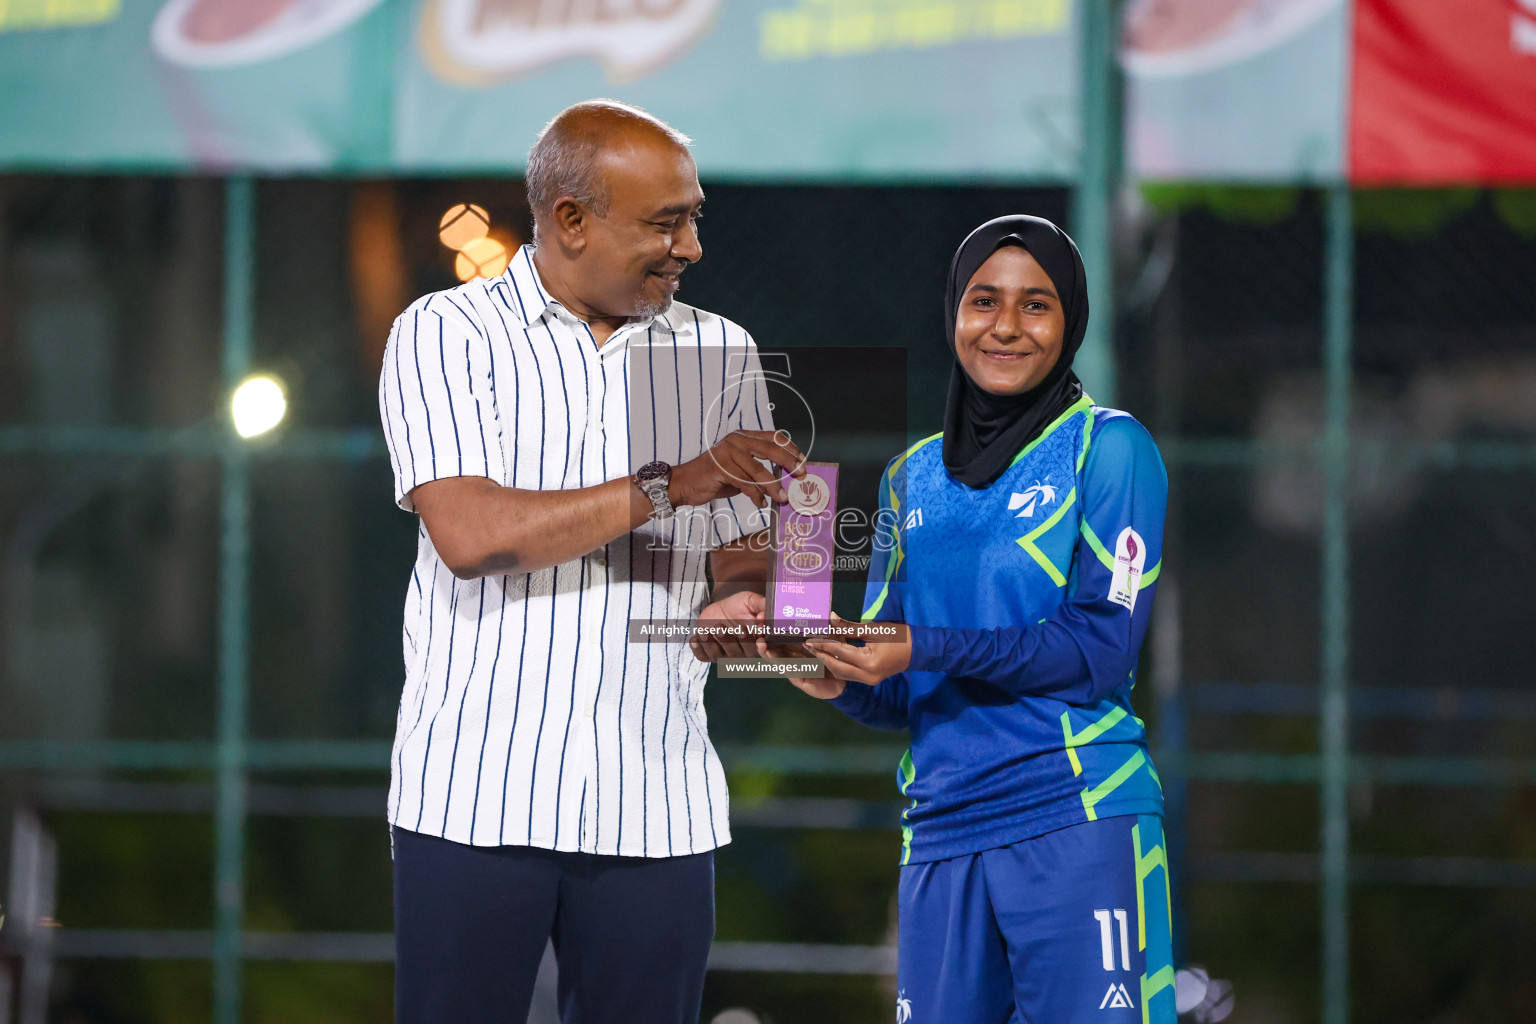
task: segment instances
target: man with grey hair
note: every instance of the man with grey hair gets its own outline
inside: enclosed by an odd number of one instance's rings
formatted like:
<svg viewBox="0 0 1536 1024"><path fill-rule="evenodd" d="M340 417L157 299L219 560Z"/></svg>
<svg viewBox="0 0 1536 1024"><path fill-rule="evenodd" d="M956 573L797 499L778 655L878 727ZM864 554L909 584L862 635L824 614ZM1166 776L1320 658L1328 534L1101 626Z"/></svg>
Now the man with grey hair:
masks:
<svg viewBox="0 0 1536 1024"><path fill-rule="evenodd" d="M754 341L730 320L672 301L684 270L702 256L696 225L703 199L686 137L645 112L609 100L569 107L540 134L527 168L536 243L515 253L505 274L423 297L398 317L385 354L379 398L399 506L419 515L418 550L404 620L406 679L394 743L389 811L395 868L397 1020L417 1024L524 1020L545 942L555 943L562 1020L587 1024L690 1024L697 1019L713 922L713 850L729 841L726 778L706 732L702 693L708 666L684 645L630 642L635 620L761 622L767 559L762 511L768 501L785 501L780 467L801 475L802 453L772 426ZM712 646L707 655L752 653L750 646Z"/></svg>

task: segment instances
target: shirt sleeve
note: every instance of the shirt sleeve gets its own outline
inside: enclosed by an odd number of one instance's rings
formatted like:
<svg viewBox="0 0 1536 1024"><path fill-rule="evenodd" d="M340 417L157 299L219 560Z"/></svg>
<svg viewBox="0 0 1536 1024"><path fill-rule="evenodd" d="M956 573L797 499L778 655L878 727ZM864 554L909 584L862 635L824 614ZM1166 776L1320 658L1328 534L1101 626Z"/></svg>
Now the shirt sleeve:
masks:
<svg viewBox="0 0 1536 1024"><path fill-rule="evenodd" d="M483 476L503 485L507 484L500 422L492 395L490 350L487 339L476 323L450 300L439 295L406 310L395 322L384 352L379 393L381 417L394 475L396 504L408 511L416 511L409 494L418 485L446 477Z"/></svg>
<svg viewBox="0 0 1536 1024"><path fill-rule="evenodd" d="M735 386L728 385L723 399L728 405L716 443L735 430L774 430L766 384L756 345L749 333L734 325L728 325L725 357L729 368L732 358L739 359L742 370ZM757 506L749 495L739 494L726 498L717 498L709 503L714 542L719 546L766 528L768 520L766 510Z"/></svg>
<svg viewBox="0 0 1536 1024"><path fill-rule="evenodd" d="M914 626L911 670L929 670L990 681L1022 695L1047 695L1081 706L1096 704L1130 682L1150 619L1156 579L1160 576L1167 491L1166 471L1149 433L1129 415L1112 414L1098 431L1088 455L1083 478L1083 510L1073 576L1075 589L1054 615L1039 625L975 630Z"/></svg>
<svg viewBox="0 0 1536 1024"><path fill-rule="evenodd" d="M903 586L902 563L904 559L896 526L896 507L898 500L891 482L891 474L889 466L881 478L864 607L860 621L904 622L900 596ZM859 723L875 728L893 730L909 728L909 687L905 672L881 680L874 686L851 682L846 685L842 694L830 703Z"/></svg>

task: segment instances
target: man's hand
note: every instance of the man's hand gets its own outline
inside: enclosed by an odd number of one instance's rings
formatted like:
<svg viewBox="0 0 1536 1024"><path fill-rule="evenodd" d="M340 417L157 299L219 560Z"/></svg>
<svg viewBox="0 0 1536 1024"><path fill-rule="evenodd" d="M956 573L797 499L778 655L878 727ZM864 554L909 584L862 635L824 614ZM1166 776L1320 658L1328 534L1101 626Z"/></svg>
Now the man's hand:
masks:
<svg viewBox="0 0 1536 1024"><path fill-rule="evenodd" d="M744 589L706 606L701 612L697 623L702 626L737 627L741 630L741 637L696 636L689 641L696 660L713 662L725 657L750 657L756 652L756 642L746 629L749 624L759 629L764 623L765 600L762 594Z"/></svg>
<svg viewBox="0 0 1536 1024"><path fill-rule="evenodd" d="M878 625L882 631L878 639L867 640L862 648L834 640L806 640L805 647L822 662L827 672L836 679L875 685L884 679L906 670L911 661L912 648L910 631L904 623L869 623L863 625L871 627ZM852 625L833 613L832 619L835 623ZM889 635L892 627L896 633L895 639Z"/></svg>
<svg viewBox="0 0 1536 1024"><path fill-rule="evenodd" d="M805 457L784 431L759 431L737 430L726 436L721 442L699 456L672 469L668 491L669 498L675 507L702 505L719 498L745 494L761 507L769 500L781 503L788 501L777 469L765 468L758 460L767 460L799 477L803 477Z"/></svg>

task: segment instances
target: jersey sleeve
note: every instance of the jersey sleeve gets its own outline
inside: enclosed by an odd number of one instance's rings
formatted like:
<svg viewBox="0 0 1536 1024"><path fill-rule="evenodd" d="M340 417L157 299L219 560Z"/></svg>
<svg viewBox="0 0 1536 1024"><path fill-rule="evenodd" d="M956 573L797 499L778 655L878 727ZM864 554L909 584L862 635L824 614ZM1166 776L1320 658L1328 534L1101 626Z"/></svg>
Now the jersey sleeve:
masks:
<svg viewBox="0 0 1536 1024"><path fill-rule="evenodd" d="M439 295L409 308L396 319L388 339L381 368L379 399L381 418L393 468L396 504L408 511L416 511L409 494L419 485L447 477L486 477L499 484L507 484L501 425L491 393L490 355L488 341L478 325L449 300Z"/></svg>
<svg viewBox="0 0 1536 1024"><path fill-rule="evenodd" d="M890 467L881 477L879 501L872 540L872 549L861 621L904 622L901 604L903 554L896 525L896 508L899 502L891 481ZM895 730L909 727L909 689L906 673L898 673L873 686L850 682L832 704L853 719L874 728Z"/></svg>
<svg viewBox="0 0 1536 1024"><path fill-rule="evenodd" d="M736 430L773 431L774 427L764 373L754 340L745 330L727 322L725 326L727 366L734 359L740 359L742 368L738 386L729 387L721 399L729 404L714 444ZM748 496L740 493L727 498L717 498L710 502L709 515L716 545L721 545L766 528L768 514Z"/></svg>
<svg viewBox="0 0 1536 1024"><path fill-rule="evenodd" d="M1130 681L1146 632L1161 564L1167 493L1167 474L1150 434L1128 414L1106 415L1093 438L1083 473L1083 510L1070 595L1047 621L1029 626L973 630L914 626L911 670L932 670L994 682L1022 695L1048 695L1073 704L1094 705Z"/></svg>

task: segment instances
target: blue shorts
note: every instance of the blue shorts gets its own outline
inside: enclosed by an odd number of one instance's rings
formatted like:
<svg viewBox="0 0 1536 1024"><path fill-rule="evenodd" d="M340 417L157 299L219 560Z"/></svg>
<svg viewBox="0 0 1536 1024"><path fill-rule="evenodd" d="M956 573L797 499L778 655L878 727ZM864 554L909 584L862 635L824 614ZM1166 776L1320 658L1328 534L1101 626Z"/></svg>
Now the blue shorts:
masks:
<svg viewBox="0 0 1536 1024"><path fill-rule="evenodd" d="M1084 823L983 853L901 867L899 888L898 1022L913 1024L1175 1024L1169 873L1159 816L1117 816Z"/></svg>

